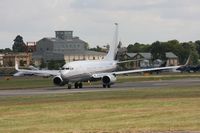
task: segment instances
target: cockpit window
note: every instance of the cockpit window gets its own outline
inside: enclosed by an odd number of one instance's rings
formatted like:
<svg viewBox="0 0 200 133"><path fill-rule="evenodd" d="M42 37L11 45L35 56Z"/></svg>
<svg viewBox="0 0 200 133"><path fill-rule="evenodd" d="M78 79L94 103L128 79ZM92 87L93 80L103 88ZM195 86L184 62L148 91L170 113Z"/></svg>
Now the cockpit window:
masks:
<svg viewBox="0 0 200 133"><path fill-rule="evenodd" d="M64 68L63 66L62 70L69 70L69 68Z"/></svg>
<svg viewBox="0 0 200 133"><path fill-rule="evenodd" d="M69 67L63 67L62 70L73 70L73 68Z"/></svg>

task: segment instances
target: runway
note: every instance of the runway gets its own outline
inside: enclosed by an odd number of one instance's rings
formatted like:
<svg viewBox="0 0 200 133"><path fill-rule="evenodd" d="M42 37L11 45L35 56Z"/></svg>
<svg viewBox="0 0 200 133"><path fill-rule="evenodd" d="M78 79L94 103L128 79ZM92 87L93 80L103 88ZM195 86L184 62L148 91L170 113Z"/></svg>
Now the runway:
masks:
<svg viewBox="0 0 200 133"><path fill-rule="evenodd" d="M102 88L101 85L95 85L87 86L81 89L67 89L66 90L67 86L63 87L57 87L39 88L32 89L6 90L0 90L0 96L18 96L39 95L46 94L44 95L51 94L61 94L72 93L89 92L108 91L129 90L127 89L140 89L157 88L176 87L195 86L200 86L200 79L198 78L194 79L187 79L171 80L167 80L149 81L134 82L118 83L114 84L111 88Z"/></svg>

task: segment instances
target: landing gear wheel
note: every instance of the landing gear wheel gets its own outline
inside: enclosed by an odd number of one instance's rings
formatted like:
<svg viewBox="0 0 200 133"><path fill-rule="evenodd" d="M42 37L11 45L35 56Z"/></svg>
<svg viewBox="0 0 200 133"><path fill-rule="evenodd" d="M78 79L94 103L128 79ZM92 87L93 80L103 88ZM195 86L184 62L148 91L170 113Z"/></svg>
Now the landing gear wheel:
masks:
<svg viewBox="0 0 200 133"><path fill-rule="evenodd" d="M78 85L79 88L82 88L83 86L84 85L80 82Z"/></svg>
<svg viewBox="0 0 200 133"><path fill-rule="evenodd" d="M110 88L112 86L110 85L104 85L103 83L103 88Z"/></svg>
<svg viewBox="0 0 200 133"><path fill-rule="evenodd" d="M68 89L71 89L71 84L68 84Z"/></svg>
<svg viewBox="0 0 200 133"><path fill-rule="evenodd" d="M79 84L77 82L74 84L75 88L78 88L79 86Z"/></svg>

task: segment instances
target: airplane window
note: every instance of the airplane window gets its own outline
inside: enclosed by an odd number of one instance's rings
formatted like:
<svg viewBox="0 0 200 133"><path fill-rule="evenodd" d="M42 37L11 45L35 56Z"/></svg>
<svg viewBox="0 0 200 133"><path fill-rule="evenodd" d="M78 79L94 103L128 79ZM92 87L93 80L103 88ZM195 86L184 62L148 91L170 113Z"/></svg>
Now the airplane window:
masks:
<svg viewBox="0 0 200 133"><path fill-rule="evenodd" d="M63 66L62 70L69 70L71 68L64 68Z"/></svg>

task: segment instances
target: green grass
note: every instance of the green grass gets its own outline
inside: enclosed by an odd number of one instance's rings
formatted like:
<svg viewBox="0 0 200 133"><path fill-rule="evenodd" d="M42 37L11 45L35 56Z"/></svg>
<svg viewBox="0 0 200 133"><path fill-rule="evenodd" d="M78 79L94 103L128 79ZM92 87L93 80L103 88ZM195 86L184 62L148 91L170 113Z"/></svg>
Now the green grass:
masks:
<svg viewBox="0 0 200 133"><path fill-rule="evenodd" d="M35 77L22 77L18 78L14 77L1 77L0 80L0 89L23 89L34 88L38 88L45 87L54 86L52 82L51 78L47 78Z"/></svg>
<svg viewBox="0 0 200 133"><path fill-rule="evenodd" d="M69 94L63 94L45 95L33 96L11 97L0 97L0 132L5 133L51 133L74 132L147 132L182 131L200 131L200 87L186 87L184 88L149 89L136 89L120 91L96 92L75 93Z"/></svg>

